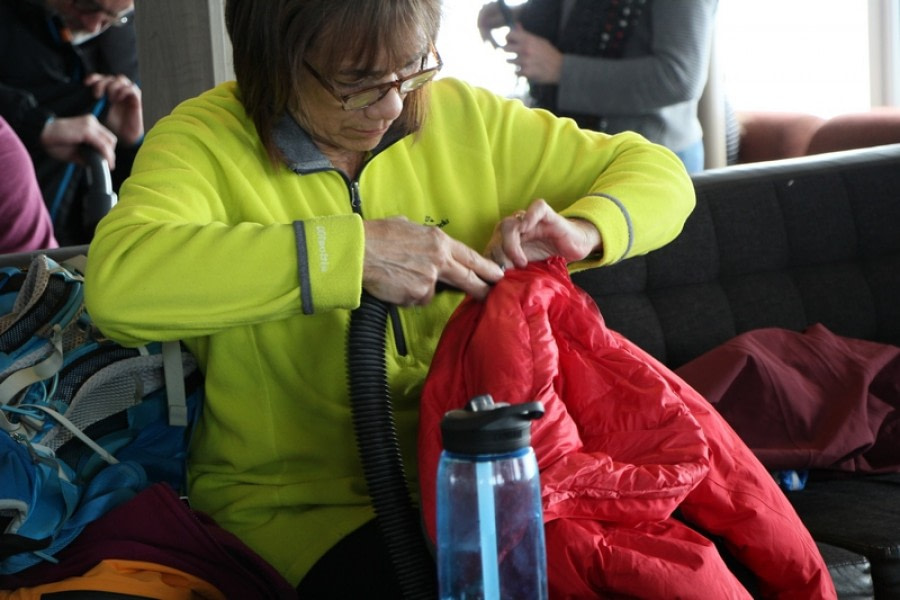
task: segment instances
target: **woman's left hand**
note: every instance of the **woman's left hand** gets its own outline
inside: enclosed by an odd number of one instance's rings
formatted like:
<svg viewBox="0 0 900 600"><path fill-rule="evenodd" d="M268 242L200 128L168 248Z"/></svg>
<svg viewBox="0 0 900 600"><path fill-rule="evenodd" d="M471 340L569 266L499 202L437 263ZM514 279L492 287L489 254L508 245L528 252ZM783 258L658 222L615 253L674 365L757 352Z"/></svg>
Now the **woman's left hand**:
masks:
<svg viewBox="0 0 900 600"><path fill-rule="evenodd" d="M522 210L502 219L496 226L484 254L503 268L524 267L530 262L543 260L552 256L560 256L568 262L579 260L601 249L602 243L599 232L593 224L583 219L570 219L562 216L553 210L543 199L536 199L526 210Z"/></svg>

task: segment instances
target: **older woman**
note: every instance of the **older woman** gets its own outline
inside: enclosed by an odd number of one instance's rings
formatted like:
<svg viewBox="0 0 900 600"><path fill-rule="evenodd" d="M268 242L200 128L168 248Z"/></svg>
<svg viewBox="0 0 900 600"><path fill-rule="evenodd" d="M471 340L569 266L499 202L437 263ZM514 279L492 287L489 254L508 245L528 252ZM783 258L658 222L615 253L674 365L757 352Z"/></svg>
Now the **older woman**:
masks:
<svg viewBox="0 0 900 600"><path fill-rule="evenodd" d="M150 131L117 206L100 224L89 254L86 295L89 311L106 334L124 343L183 339L203 364L208 399L193 441L189 468L191 502L244 540L311 598L321 580L334 597L397 596L390 574L380 573L385 561L353 436L345 362L348 321L363 292L395 305L385 357L399 437L410 478L414 476L419 393L442 328L465 294L482 299L506 270L557 254L577 268L610 264L657 248L677 236L694 204L692 185L680 161L668 150L631 133L614 136L580 130L574 123L448 78L436 80L442 63L437 46L440 0L228 0L225 8L238 82L225 83L183 104ZM439 282L459 291L434 295ZM336 564L338 576L324 576Z"/></svg>

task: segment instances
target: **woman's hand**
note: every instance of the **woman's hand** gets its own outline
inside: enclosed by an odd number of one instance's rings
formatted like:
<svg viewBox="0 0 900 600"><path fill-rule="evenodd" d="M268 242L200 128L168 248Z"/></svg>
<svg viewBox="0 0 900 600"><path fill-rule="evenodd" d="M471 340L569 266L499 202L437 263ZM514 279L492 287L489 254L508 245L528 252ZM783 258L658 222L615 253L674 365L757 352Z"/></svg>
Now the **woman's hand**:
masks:
<svg viewBox="0 0 900 600"><path fill-rule="evenodd" d="M543 260L552 256L561 256L568 262L579 260L602 248L602 241L598 230L590 222L580 219L568 219L555 212L543 199L537 199L525 210L504 218L496 225L484 255L505 269L513 267L524 267L530 262Z"/></svg>
<svg viewBox="0 0 900 600"><path fill-rule="evenodd" d="M384 301L401 305L426 305L434 296L436 285L441 282L482 300L487 294L491 285L502 278L504 272L498 265L462 243L450 237L439 228L414 224L403 218L365 221L365 253L363 271L363 287L372 295Z"/></svg>

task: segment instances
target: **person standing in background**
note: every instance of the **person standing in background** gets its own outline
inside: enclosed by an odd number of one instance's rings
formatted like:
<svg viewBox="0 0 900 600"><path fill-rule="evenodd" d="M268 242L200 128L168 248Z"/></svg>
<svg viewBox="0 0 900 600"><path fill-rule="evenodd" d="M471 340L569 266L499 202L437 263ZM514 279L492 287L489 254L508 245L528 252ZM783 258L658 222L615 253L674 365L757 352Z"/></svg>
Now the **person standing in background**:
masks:
<svg viewBox="0 0 900 600"><path fill-rule="evenodd" d="M53 248L58 246L53 234L52 225L41 195L35 176L30 157L21 141L4 119L0 115L0 253L11 253Z"/></svg>
<svg viewBox="0 0 900 600"><path fill-rule="evenodd" d="M133 0L0 0L0 113L15 131L30 153L45 202L50 212L58 240L63 245L87 243L94 232L82 222L79 200L84 193L83 146L91 147L110 163L116 187L128 175L135 151L144 134L141 93L136 83L138 79L136 38L133 23Z"/></svg>
<svg viewBox="0 0 900 600"><path fill-rule="evenodd" d="M689 172L702 171L704 162L703 134L698 115L698 104L707 79L717 0L666 1L640 0L530 0L524 4L508 9L498 1L484 5L478 15L478 26L483 38L513 55L509 62L516 65L517 73L528 80L532 105L574 119L583 127L609 133L631 130L672 149L684 162ZM512 25L503 46L494 40L492 30L509 25L511 19Z"/></svg>

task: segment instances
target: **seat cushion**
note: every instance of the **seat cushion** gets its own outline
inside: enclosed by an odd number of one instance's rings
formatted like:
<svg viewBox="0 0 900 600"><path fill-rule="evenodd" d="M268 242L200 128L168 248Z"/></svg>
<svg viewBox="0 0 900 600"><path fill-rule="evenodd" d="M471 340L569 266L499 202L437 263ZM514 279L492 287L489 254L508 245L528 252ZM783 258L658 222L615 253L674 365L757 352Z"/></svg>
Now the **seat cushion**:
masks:
<svg viewBox="0 0 900 600"><path fill-rule="evenodd" d="M804 490L789 493L788 497L816 541L836 546L864 556L869 560L875 596L881 598L900 598L900 495L900 473L886 475L858 476L836 479L811 478Z"/></svg>
<svg viewBox="0 0 900 600"><path fill-rule="evenodd" d="M866 557L846 549L821 542L816 543L827 565L840 600L865 600L874 598L874 587L871 570L871 565Z"/></svg>

